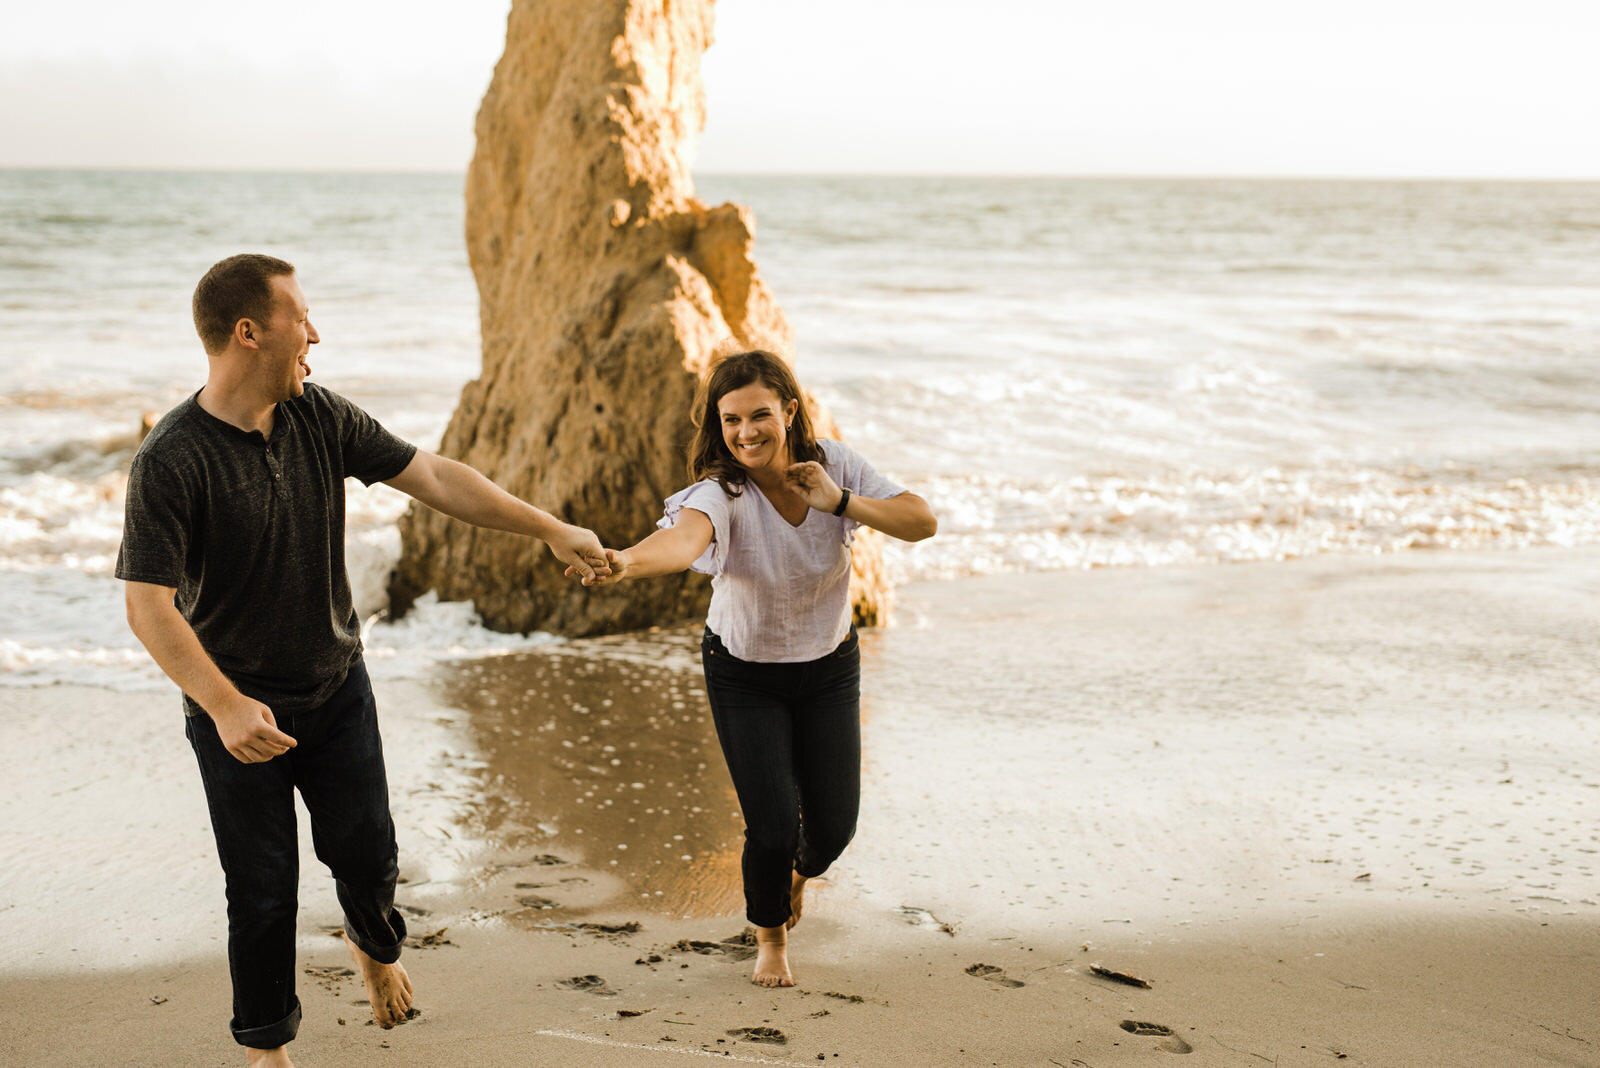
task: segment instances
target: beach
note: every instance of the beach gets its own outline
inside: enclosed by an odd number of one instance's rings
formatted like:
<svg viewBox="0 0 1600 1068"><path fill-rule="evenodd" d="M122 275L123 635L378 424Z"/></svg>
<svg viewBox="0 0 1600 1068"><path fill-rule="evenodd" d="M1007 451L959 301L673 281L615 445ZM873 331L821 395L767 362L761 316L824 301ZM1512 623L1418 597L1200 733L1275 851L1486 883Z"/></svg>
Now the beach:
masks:
<svg viewBox="0 0 1600 1068"><path fill-rule="evenodd" d="M387 1033L374 1027L346 965L332 883L305 845L301 878L302 1064L637 1064L704 1055L781 1063L1111 1065L1186 1056L1192 1064L1599 1064L1596 849L1595 594L1600 591L1598 263L1582 236L1600 226L1600 183L705 176L701 199L749 205L759 222L753 256L796 331L795 369L861 455L933 506L939 537L884 550L898 601L893 625L863 633L864 806L856 841L814 894L791 951L798 989L766 993L747 983L738 871L741 824L705 707L694 626L582 641L489 632L469 604L426 596L400 621L386 615L403 495L349 485L346 555L384 725L420 1016ZM0 171L0 211L13 244L0 260L0 555L0 800L0 1064L232 1064L222 880L176 693L129 632L113 571L137 426L198 389L205 369L187 313L193 282L220 256L256 248L296 262L317 317L316 377L422 448L434 448L482 358L478 287L466 261L461 175Z"/></svg>
<svg viewBox="0 0 1600 1068"><path fill-rule="evenodd" d="M700 690L696 628L552 644L500 656L435 663L416 678L376 676L400 846L418 1016L390 1032L374 1027L340 942L332 884L303 839L299 994L305 1007L297 1064L667 1064L708 1055L748 1063L1122 1065L1186 1056L1193 1065L1600 1064L1593 991L1600 964L1599 724L1593 714L1600 548L1328 556L1272 563L1004 574L900 587L893 625L863 633L864 801L857 841L813 892L791 946L797 988L770 992L749 984L738 885L739 818ZM0 881L0 1062L19 1065L243 1063L229 1036L222 887L175 693L66 684L1 689L0 742L8 756Z"/></svg>

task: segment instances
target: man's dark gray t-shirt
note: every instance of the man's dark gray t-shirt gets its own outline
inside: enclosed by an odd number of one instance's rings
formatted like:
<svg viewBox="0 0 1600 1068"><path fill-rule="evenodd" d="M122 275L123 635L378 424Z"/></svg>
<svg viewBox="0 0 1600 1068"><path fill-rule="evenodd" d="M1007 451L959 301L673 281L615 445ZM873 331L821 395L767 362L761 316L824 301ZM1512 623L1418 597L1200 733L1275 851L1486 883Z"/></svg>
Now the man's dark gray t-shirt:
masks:
<svg viewBox="0 0 1600 1068"><path fill-rule="evenodd" d="M361 651L360 630L345 566L345 478L354 476L367 485L395 477L409 464L417 450L340 395L307 382L302 396L277 405L270 440L257 431L244 431L209 414L192 395L159 421L136 453L130 471L123 538L115 572L117 578L177 588L176 605L222 672L245 694L274 708L299 711L321 705L342 683ZM186 694L185 707L191 716L200 710Z"/></svg>

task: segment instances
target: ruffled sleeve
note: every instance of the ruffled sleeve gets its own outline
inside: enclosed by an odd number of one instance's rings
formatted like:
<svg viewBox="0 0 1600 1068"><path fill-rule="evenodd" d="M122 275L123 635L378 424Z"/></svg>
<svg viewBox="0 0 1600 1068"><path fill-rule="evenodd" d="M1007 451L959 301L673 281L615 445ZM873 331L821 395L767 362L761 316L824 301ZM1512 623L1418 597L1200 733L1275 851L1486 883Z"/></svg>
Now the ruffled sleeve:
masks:
<svg viewBox="0 0 1600 1068"><path fill-rule="evenodd" d="M690 570L709 575L719 575L723 570L726 548L730 543L729 520L729 502L725 491L714 480L703 480L667 498L664 504L664 514L657 524L658 528L667 529L676 525L678 515L686 507L702 512L709 518L713 527L713 539L705 552L690 565Z"/></svg>
<svg viewBox="0 0 1600 1068"><path fill-rule="evenodd" d="M844 443L831 440L818 440L824 455L824 466L837 484L857 495L868 498L887 499L906 492L905 488L877 471L865 459ZM845 545L852 545L854 532L863 524L847 517L841 517L841 536Z"/></svg>

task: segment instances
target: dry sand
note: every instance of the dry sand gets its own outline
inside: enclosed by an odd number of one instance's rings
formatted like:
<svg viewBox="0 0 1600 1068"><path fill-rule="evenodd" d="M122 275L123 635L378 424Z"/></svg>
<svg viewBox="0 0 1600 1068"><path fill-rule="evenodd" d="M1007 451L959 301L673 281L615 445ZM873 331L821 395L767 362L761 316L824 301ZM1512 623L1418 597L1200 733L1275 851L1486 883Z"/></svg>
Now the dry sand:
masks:
<svg viewBox="0 0 1600 1068"><path fill-rule="evenodd" d="M1600 551L1320 559L1273 565L1000 577L902 589L898 625L865 636L866 795L859 839L814 896L791 949L798 988L766 992L747 983L737 891L738 820L699 692L692 632L674 631L443 667L424 683L379 680L399 828L420 1015L390 1032L373 1026L334 930L339 918L325 874L308 855L303 876L300 1065L670 1064L707 1056L752 1063L1108 1065L1179 1061L1195 1065L1600 1065L1600 889L1595 880L1600 753L1593 666L1600 651ZM7 754L0 870L0 1064L243 1064L225 1029L228 1005L220 880L174 695L57 688L0 690L0 745ZM1149 981L1145 989L1093 974L1093 964ZM613 934L575 924L640 925Z"/></svg>

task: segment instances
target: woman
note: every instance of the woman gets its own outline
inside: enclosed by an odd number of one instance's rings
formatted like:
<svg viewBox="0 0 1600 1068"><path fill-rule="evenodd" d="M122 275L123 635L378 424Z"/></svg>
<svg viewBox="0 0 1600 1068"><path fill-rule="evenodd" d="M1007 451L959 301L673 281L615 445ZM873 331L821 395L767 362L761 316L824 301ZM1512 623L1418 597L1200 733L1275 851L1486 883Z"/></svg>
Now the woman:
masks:
<svg viewBox="0 0 1600 1068"><path fill-rule="evenodd" d="M747 827L742 864L747 918L756 928L758 952L752 981L766 987L794 986L787 959L787 932L801 916L805 882L824 873L853 837L859 802L859 649L848 602L849 548L856 526L866 525L908 542L933 536L938 523L925 501L884 477L843 443L816 440L797 383L785 362L768 352L752 351L724 358L712 368L696 400L690 466L695 483L667 500L661 528L626 551L607 551L612 573L591 583L606 584L693 569L715 576L702 653L709 705Z"/></svg>

